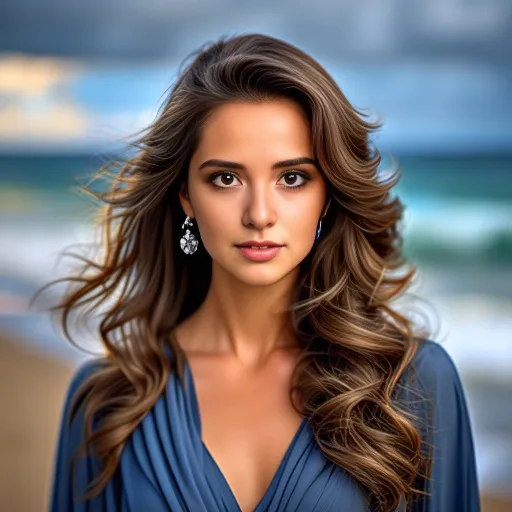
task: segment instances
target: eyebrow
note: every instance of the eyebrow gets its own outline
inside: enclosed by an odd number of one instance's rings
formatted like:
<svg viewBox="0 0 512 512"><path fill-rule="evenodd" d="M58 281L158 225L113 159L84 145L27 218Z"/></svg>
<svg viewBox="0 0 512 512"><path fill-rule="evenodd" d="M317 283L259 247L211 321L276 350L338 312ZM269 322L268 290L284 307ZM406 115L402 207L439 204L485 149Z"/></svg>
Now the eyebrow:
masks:
<svg viewBox="0 0 512 512"><path fill-rule="evenodd" d="M318 163L314 159L307 157L301 157L277 162L271 166L273 170L282 168L287 167L295 166L303 164L311 164L318 168L319 168ZM199 166L199 170L203 169L207 167L222 167L226 168L246 171L246 167L239 163L216 159L211 159L204 162Z"/></svg>

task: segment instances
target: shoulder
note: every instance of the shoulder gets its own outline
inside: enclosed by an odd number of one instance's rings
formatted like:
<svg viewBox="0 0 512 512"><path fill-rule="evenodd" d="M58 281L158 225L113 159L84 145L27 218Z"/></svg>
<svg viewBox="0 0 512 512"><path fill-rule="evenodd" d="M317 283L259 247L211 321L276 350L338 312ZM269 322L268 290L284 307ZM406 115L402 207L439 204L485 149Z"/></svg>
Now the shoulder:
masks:
<svg viewBox="0 0 512 512"><path fill-rule="evenodd" d="M423 340L408 368L402 377L400 396L405 398L403 404L408 412L412 412L415 417L414 422L422 439L422 452L433 464L433 469L428 483L422 483L430 494L430 498L423 498L418 508L438 511L450 510L479 511L479 494L472 429L465 393L457 367L452 358L442 345L432 340Z"/></svg>
<svg viewBox="0 0 512 512"><path fill-rule="evenodd" d="M459 372L452 358L444 347L438 342L429 339L425 339L421 341L416 353L411 363L411 369L422 384L423 384L429 389L433 389L442 384L445 386L450 382L459 381Z"/></svg>
<svg viewBox="0 0 512 512"><path fill-rule="evenodd" d="M72 502L73 489L71 468L73 458L77 449L85 442L85 425L83 409L79 407L76 413L72 415L72 406L80 389L87 381L89 377L93 375L107 364L106 360L98 358L85 361L75 368L68 385L62 409L59 433L55 452L53 484L51 503L52 512L64 510L76 510ZM77 462L77 479L74 483L82 485L83 481L91 481L92 459L85 460L81 458Z"/></svg>
<svg viewBox="0 0 512 512"><path fill-rule="evenodd" d="M95 358L93 359L89 359L83 362L77 366L72 376L70 383L71 387L80 385L84 382L91 376L101 369L109 364L106 358Z"/></svg>
<svg viewBox="0 0 512 512"><path fill-rule="evenodd" d="M444 347L439 343L433 340L428 339L424 339L419 342L419 345L413 358L400 378L399 385L410 385L428 390L433 390L441 385L445 386L449 382L459 381L459 372L453 359Z"/></svg>
<svg viewBox="0 0 512 512"><path fill-rule="evenodd" d="M88 379L109 364L105 358L96 358L87 360L79 365L74 371L71 377L68 388L68 393L67 391L68 398L72 398L83 384L87 382Z"/></svg>
<svg viewBox="0 0 512 512"><path fill-rule="evenodd" d="M421 341L415 355L397 384L394 396L395 403L399 408L411 413L415 416L416 426L420 429L421 435L431 437L432 433L428 431L434 428L454 432L462 430L469 431L469 417L465 393L459 371L451 356L441 344L432 340L426 339Z"/></svg>
<svg viewBox="0 0 512 512"><path fill-rule="evenodd" d="M459 371L454 361L445 348L438 342L428 339L423 339L420 344L412 360L399 380L395 390L395 397L398 402L407 403L409 407L424 416L428 411L432 412L435 409L443 409L454 406L457 402L465 400L463 387Z"/></svg>
<svg viewBox="0 0 512 512"><path fill-rule="evenodd" d="M62 428L71 427L70 422L74 420L82 423L83 419L78 411L76 415L72 414L72 405L83 385L86 385L89 378L107 366L109 363L106 358L95 358L84 361L77 367L75 369L71 376L65 396L63 407L63 421Z"/></svg>

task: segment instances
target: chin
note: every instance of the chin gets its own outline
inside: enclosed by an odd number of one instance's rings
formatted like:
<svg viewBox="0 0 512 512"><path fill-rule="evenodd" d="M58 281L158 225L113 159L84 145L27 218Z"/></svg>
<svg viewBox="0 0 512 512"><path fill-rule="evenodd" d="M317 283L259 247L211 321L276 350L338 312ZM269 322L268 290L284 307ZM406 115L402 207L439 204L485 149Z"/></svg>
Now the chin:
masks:
<svg viewBox="0 0 512 512"><path fill-rule="evenodd" d="M276 265L272 268L271 264L266 263L264 264L255 264L253 267L245 268L238 267L236 274L236 278L240 281L252 286L270 286L280 281L286 277L292 272L299 270L298 266L286 267L280 265Z"/></svg>

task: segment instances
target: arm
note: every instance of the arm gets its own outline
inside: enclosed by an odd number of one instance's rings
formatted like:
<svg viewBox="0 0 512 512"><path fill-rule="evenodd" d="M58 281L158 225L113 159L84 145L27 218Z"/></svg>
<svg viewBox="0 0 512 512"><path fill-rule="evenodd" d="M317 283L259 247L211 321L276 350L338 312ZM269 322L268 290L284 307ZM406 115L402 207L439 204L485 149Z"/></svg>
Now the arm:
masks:
<svg viewBox="0 0 512 512"><path fill-rule="evenodd" d="M451 358L443 347L437 343L427 340L419 351L416 364L416 377L420 386L420 391L427 399L422 405L423 410L428 412L424 416L424 436L426 441L432 445L433 466L430 480L423 483L423 489L430 493L430 497L422 497L413 505L412 512L480 512L480 501L472 431L464 392L458 372Z"/></svg>

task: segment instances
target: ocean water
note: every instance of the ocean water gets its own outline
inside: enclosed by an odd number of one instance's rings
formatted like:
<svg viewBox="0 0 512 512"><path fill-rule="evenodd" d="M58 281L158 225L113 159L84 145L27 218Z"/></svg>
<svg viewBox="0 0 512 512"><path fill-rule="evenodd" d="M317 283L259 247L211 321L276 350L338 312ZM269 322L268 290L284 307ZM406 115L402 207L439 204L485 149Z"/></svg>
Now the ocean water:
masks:
<svg viewBox="0 0 512 512"><path fill-rule="evenodd" d="M512 389L512 155L438 156L394 155L401 169L402 177L395 192L406 206L403 224L404 249L410 260L419 267L419 275L409 295L425 300L422 311L434 329L433 338L442 343L454 359L464 383L475 433L478 468L482 486L490 490L512 493L512 403L509 399ZM26 310L26 300L40 286L66 272L58 259L59 251L73 243L87 242L91 239L92 203L78 194L75 187L88 181L90 177L107 159L104 155L0 155L0 329L19 337L34 348L77 364L89 355L80 352L63 339L58 327L44 314ZM82 341L90 350L101 350L92 337ZM382 168L384 173L390 162L384 161Z"/></svg>
<svg viewBox="0 0 512 512"><path fill-rule="evenodd" d="M512 265L512 153L508 155L474 155L470 157L428 156L395 156L402 176L395 191L407 207L404 216L404 249L410 258L420 264L446 265L507 266ZM76 228L84 218L90 218L90 204L77 193L78 186L87 182L93 172L106 162L106 155L0 155L0 228L9 230L22 229L25 234L46 231L47 237L56 231L49 227L73 221ZM390 168L389 159L384 155L383 172ZM95 186L103 187L99 181Z"/></svg>

